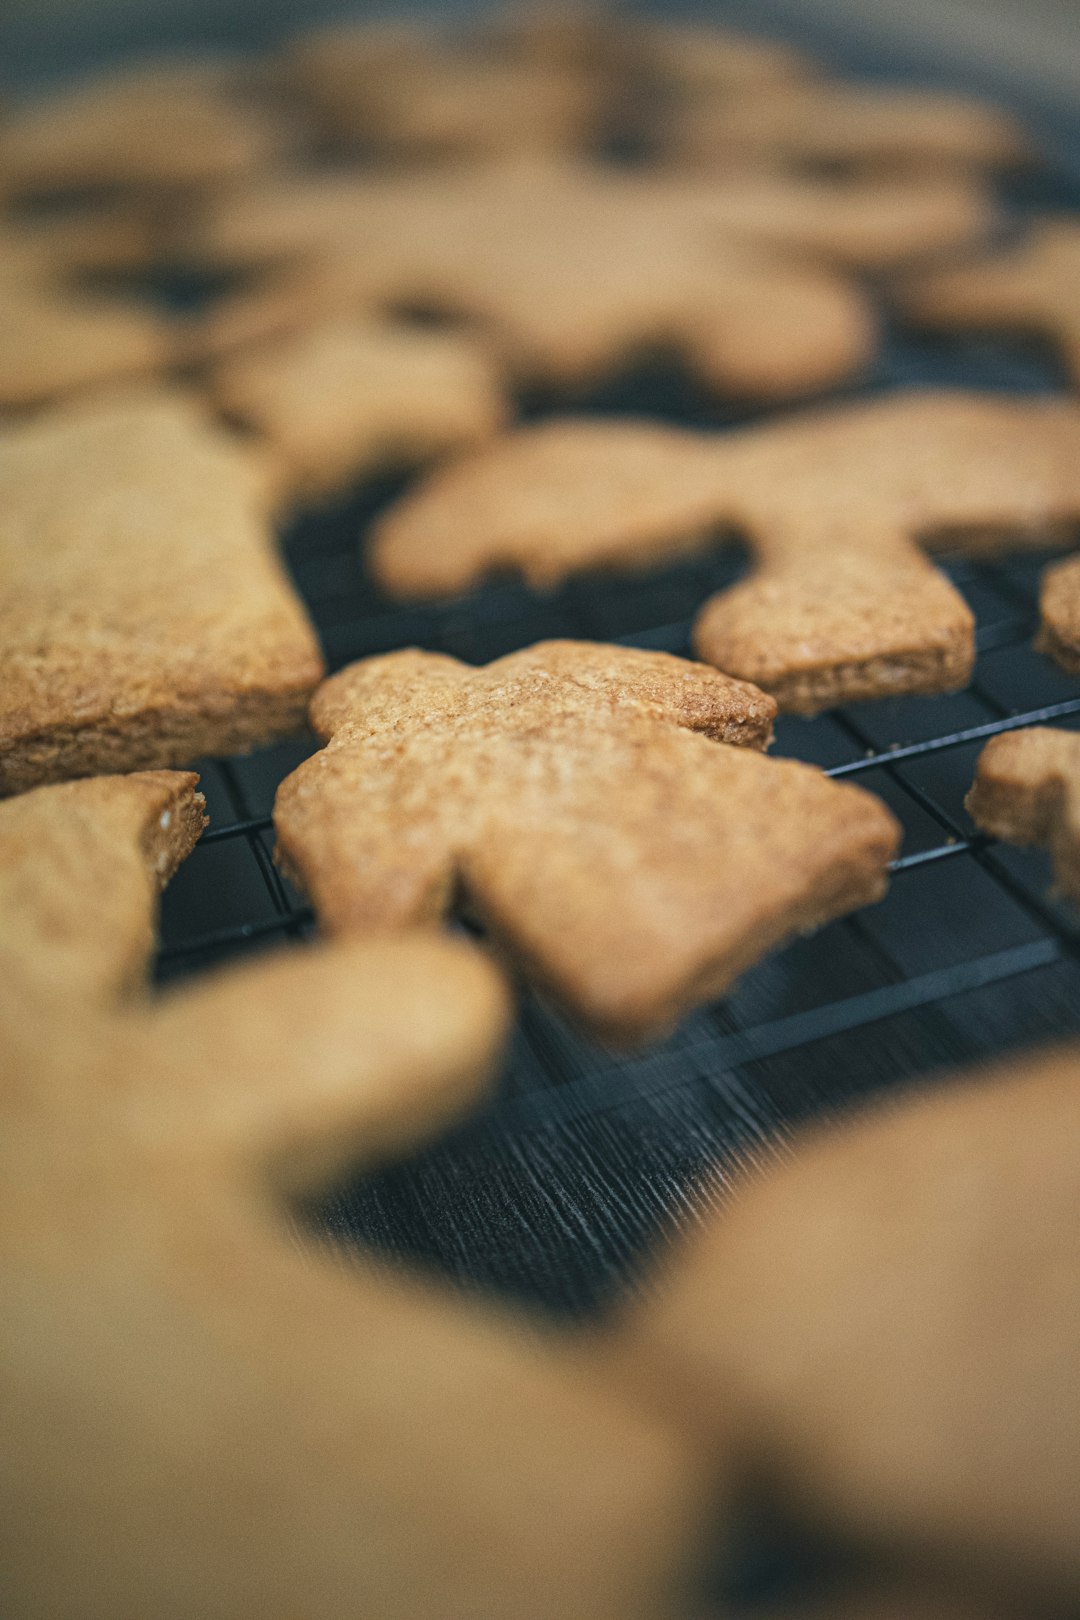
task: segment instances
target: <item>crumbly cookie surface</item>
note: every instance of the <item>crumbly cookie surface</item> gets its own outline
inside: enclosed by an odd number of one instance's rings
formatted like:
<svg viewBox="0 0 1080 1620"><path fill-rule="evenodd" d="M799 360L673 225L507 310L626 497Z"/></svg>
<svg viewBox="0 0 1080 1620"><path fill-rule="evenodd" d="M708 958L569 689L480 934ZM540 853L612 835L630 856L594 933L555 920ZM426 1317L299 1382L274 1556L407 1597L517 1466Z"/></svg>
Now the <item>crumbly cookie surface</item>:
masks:
<svg viewBox="0 0 1080 1620"><path fill-rule="evenodd" d="M306 888L331 935L375 932L441 917L456 896L480 916L514 960L589 1029L617 1045L661 1034L690 1006L720 994L738 974L783 940L881 896L898 833L891 815L870 794L836 785L810 766L762 758L775 706L754 688L668 655L581 643L546 643L477 669L437 655L405 651L355 665L324 684L312 702L312 724L329 745L282 783L274 810L281 860Z"/></svg>
<svg viewBox="0 0 1080 1620"><path fill-rule="evenodd" d="M774 424L711 436L648 423L563 419L522 430L433 475L385 515L373 532L372 566L387 589L404 597L464 590L493 568L513 565L542 587L590 565L640 565L733 530L745 537L757 561L748 578L705 604L695 626L695 651L709 663L770 690L786 710L814 712L838 702L904 692L937 692L964 685L974 656L972 613L918 544L974 549L1018 547L1061 536L1080 510L1080 410L1068 400L1006 400L989 395L911 392L861 404L821 409Z"/></svg>
<svg viewBox="0 0 1080 1620"><path fill-rule="evenodd" d="M265 514L265 478L260 466L223 432L208 425L187 399L141 391L72 405L0 438L0 792L13 793L45 781L111 770L184 763L202 755L252 747L298 729L323 665L314 633L278 562Z"/></svg>

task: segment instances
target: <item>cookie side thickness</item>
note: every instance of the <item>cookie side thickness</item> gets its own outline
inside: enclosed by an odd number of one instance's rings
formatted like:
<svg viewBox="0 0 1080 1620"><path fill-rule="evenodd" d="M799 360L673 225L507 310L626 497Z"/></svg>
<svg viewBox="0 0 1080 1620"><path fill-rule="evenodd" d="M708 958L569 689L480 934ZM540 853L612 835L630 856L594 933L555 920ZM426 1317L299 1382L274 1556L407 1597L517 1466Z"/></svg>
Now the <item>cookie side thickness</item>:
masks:
<svg viewBox="0 0 1080 1620"><path fill-rule="evenodd" d="M701 1434L711 1431L728 1456L733 1441L745 1467L796 1521L923 1567L1023 1582L1034 1593L1076 1594L1080 1581L1070 1492L1080 1454L1080 1429L1071 1397L1080 1332L1080 1297L1071 1258L1080 1193L1078 1057L1071 1047L1060 1055L972 1075L963 1082L877 1110L839 1133L807 1133L781 1162L744 1181L733 1204L669 1256L652 1301L627 1316L620 1348L638 1368L651 1365L656 1397Z"/></svg>
<svg viewBox="0 0 1080 1620"><path fill-rule="evenodd" d="M872 795L839 788L811 767L762 759L775 705L748 686L671 656L573 643L546 643L475 670L446 657L407 652L370 660L336 675L312 702L312 723L328 745L282 783L274 809L279 859L307 892L331 935L376 933L440 919L456 897L482 918L510 958L594 1034L615 1045L636 1043L664 1032L691 1005L720 993L744 968L782 940L880 896L899 834L892 816Z"/></svg>
<svg viewBox="0 0 1080 1620"><path fill-rule="evenodd" d="M186 401L162 395L88 403L11 433L0 445L0 571L6 584L0 713L0 790L11 793L63 775L180 763L197 756L256 746L300 727L306 698L323 667L314 634L276 556L264 513L267 495L261 469L224 434L205 425Z"/></svg>
<svg viewBox="0 0 1080 1620"><path fill-rule="evenodd" d="M140 986L153 941L157 895L192 849L206 824L205 803L194 774L162 771L46 786L0 804L0 949L5 977L51 992L69 1009L80 1002L104 1002Z"/></svg>
<svg viewBox="0 0 1080 1620"><path fill-rule="evenodd" d="M1080 736L1068 731L1035 727L993 737L979 756L974 783L964 804L980 829L1009 843L1043 845L1051 852L1056 882L1073 901L1080 900Z"/></svg>

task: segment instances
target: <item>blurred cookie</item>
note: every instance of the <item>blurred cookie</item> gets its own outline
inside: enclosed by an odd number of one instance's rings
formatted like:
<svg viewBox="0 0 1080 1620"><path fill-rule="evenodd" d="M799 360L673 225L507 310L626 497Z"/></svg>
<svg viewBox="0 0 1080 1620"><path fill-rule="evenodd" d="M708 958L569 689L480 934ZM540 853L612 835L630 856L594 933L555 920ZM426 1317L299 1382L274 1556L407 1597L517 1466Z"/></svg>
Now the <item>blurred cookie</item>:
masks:
<svg viewBox="0 0 1080 1620"><path fill-rule="evenodd" d="M920 325L948 331L965 329L1029 333L1045 336L1059 347L1067 372L1076 386L1080 383L1080 223L1064 218L1038 220L1019 243L977 261L927 273L900 286L899 297L903 311Z"/></svg>
<svg viewBox="0 0 1080 1620"><path fill-rule="evenodd" d="M829 82L754 86L737 95L704 96L672 111L661 142L669 158L692 168L737 171L744 168L893 176L986 170L1014 167L1032 158L1031 142L1017 119L1001 108L953 92Z"/></svg>
<svg viewBox="0 0 1080 1620"><path fill-rule="evenodd" d="M1080 408L1064 400L1017 400L987 395L911 392L716 435L639 422L563 419L520 430L434 474L382 516L372 534L372 567L387 591L405 597L456 593L500 567L517 566L535 586L549 586L578 570L599 566L641 566L734 530L745 537L757 559L750 577L704 604L693 631L698 656L773 693L783 708L809 714L836 703L901 693L946 691L966 683L974 656L972 614L957 592L923 555L919 544L953 549L1018 548L1062 537L1066 520L1080 513Z"/></svg>
<svg viewBox="0 0 1080 1620"><path fill-rule="evenodd" d="M782 86L785 96L801 80L815 75L817 66L809 55L788 44L698 22L637 21L634 30L642 65L652 80L674 97L721 97L742 92L760 93Z"/></svg>
<svg viewBox="0 0 1080 1620"><path fill-rule="evenodd" d="M1080 559L1071 558L1045 569L1041 579L1039 602L1041 623L1034 645L1053 659L1069 673L1080 673Z"/></svg>
<svg viewBox="0 0 1080 1620"><path fill-rule="evenodd" d="M256 269L254 282L208 314L191 342L210 354L337 313L418 307L469 320L520 378L570 389L589 386L650 348L675 350L704 383L724 395L771 398L812 390L848 377L870 361L876 338L869 299L845 271L851 266L880 265L931 246L969 241L984 230L990 217L984 198L971 189L938 186L854 187L771 178L722 186L554 163L520 163L396 179L298 178L253 190L207 210L192 248L211 263Z"/></svg>
<svg viewBox="0 0 1080 1620"><path fill-rule="evenodd" d="M60 410L0 437L0 792L13 793L44 781L111 770L187 762L199 756L256 746L301 727L307 696L320 678L322 663L314 633L277 560L266 516L265 472L227 433L206 425L192 404L180 397L147 392L99 399Z"/></svg>
<svg viewBox="0 0 1080 1620"><path fill-rule="evenodd" d="M287 136L281 125L246 99L238 87L236 68L226 60L161 58L120 67L17 105L0 126L0 189L16 194L105 188L190 187L222 184L254 170L279 154Z"/></svg>
<svg viewBox="0 0 1080 1620"><path fill-rule="evenodd" d="M1009 843L1045 845L1052 855L1055 877L1063 892L1074 900L1080 900L1080 734L1051 728L1032 727L992 737L979 757L974 784L964 803L979 828Z"/></svg>
<svg viewBox="0 0 1080 1620"><path fill-rule="evenodd" d="M355 664L326 683L312 700L311 723L328 747L298 768L280 787L274 811L280 861L310 894L323 925L335 936L383 931L442 917L456 896L479 916L522 969L600 1039L622 1044L662 1035L687 1008L719 996L737 975L787 938L882 896L899 829L881 802L799 763L763 759L775 706L753 688L669 655L584 643L555 642L537 645L477 670L443 656L409 650Z"/></svg>
<svg viewBox="0 0 1080 1620"><path fill-rule="evenodd" d="M165 371L172 357L170 333L164 320L152 311L124 301L79 293L50 285L21 266L14 274L0 261L0 409L21 409L37 406L95 386Z"/></svg>
<svg viewBox="0 0 1080 1620"><path fill-rule="evenodd" d="M0 1393L3 1409L0 1544L6 1607L18 1615L98 1614L117 1620L362 1613L388 1620L496 1620L621 1620L674 1611L696 1562L693 1541L716 1511L688 1445L607 1388L571 1341L365 1257L355 1264L295 1239L298 1206L359 1160L370 1166L414 1147L475 1101L489 1076L506 1024L506 996L491 966L465 944L415 936L281 953L157 999L115 1002L150 934L154 892L202 820L191 778L159 774L46 787L0 807Z"/></svg>
<svg viewBox="0 0 1080 1620"><path fill-rule="evenodd" d="M1074 1396L1080 1347L1080 1274L1074 1257L1080 1208L1080 1052L1074 1045L1051 1057L1028 1058L880 1106L862 1120L789 1140L775 1163L743 1176L723 1209L687 1225L687 1235L657 1269L651 1298L625 1314L617 1351L632 1365L639 1393L651 1374L656 1402L701 1440L711 1434L719 1456L795 1522L880 1553L919 1575L947 1569L1002 1595L1028 1586L1034 1597L1020 1612L1045 1612L1037 1596L1080 1593L1080 1553L1075 1533L1075 1482L1080 1465L1080 1408Z"/></svg>
<svg viewBox="0 0 1080 1620"><path fill-rule="evenodd" d="M414 21L392 22L336 23L293 41L284 55L282 70L330 135L353 142L385 160L448 158L581 149L595 133L600 109L592 79L573 65L513 51L495 52Z"/></svg>
<svg viewBox="0 0 1080 1620"><path fill-rule="evenodd" d="M231 417L259 431L270 447L284 485L301 495L324 495L372 472L415 464L492 436L502 424L507 410L496 368L480 346L467 334L427 329L382 320L341 318L230 359L213 374L210 388L216 404Z"/></svg>

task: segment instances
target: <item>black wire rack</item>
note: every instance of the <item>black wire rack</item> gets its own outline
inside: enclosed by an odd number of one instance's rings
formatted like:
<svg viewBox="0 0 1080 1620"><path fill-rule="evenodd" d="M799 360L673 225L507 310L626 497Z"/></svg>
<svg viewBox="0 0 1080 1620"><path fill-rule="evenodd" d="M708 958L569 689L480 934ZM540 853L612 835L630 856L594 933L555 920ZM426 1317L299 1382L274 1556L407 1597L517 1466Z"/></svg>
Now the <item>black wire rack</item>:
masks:
<svg viewBox="0 0 1080 1620"><path fill-rule="evenodd" d="M557 1015L525 991L506 1069L487 1107L446 1139L406 1163L350 1183L307 1217L323 1234L428 1264L465 1285L512 1295L561 1313L589 1313L638 1273L657 1235L723 1193L726 1172L810 1117L830 1118L859 1098L940 1069L1080 1030L1080 917L1054 899L1046 857L998 845L976 831L962 807L980 747L997 732L1040 723L1080 728L1080 683L1033 651L1038 578L1048 556L1021 553L996 563L944 558L943 566L977 614L978 665L971 686L959 695L855 704L810 720L782 719L774 752L811 761L882 796L904 825L904 842L887 899L790 946L747 973L724 1000L690 1015L668 1041L630 1057L617 1057L575 1035ZM745 557L732 545L647 574L580 577L549 596L500 580L450 603L402 608L381 597L363 569L364 528L402 486L389 481L297 519L284 538L285 554L334 666L410 644L480 663L549 636L610 640L688 655L690 622L704 598L738 577ZM316 744L312 739L201 766L212 824L165 894L157 978L165 983L236 955L315 933L312 912L274 868L271 802L277 784ZM920 382L1031 393L1061 390L1065 382L1050 351L1020 341L932 340L884 324L876 372L844 397ZM611 383L587 407L724 427L750 417L705 399L661 362ZM1014 183L1006 197L1016 221L1033 208L1080 205L1080 175L1058 165ZM533 416L549 408L533 400L521 412Z"/></svg>

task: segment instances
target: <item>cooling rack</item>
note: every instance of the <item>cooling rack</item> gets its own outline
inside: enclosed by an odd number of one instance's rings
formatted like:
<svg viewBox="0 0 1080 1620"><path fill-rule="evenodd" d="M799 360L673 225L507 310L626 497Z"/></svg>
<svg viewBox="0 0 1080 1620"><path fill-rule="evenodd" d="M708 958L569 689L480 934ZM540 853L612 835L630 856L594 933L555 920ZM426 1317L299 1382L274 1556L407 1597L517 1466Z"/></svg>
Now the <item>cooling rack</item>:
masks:
<svg viewBox="0 0 1080 1620"><path fill-rule="evenodd" d="M640 1272L656 1235L723 1193L728 1172L809 1117L830 1117L858 1098L953 1065L1080 1030L1080 917L1054 899L1044 856L997 845L975 831L962 807L979 749L990 734L1040 722L1080 728L1080 684L1033 651L1038 576L1048 557L1028 554L1004 562L942 561L977 616L978 665L971 687L956 696L863 703L779 724L775 752L802 758L882 795L904 825L904 842L887 899L775 955L743 978L726 999L692 1014L664 1044L621 1059L580 1038L551 1010L525 993L508 1060L488 1107L446 1139L406 1163L350 1183L305 1218L322 1234L430 1265L464 1285L512 1295L561 1313L588 1314ZM548 596L502 580L449 603L403 608L383 599L363 569L364 528L402 485L388 481L297 519L282 539L290 569L319 629L331 666L410 644L480 663L543 638L564 636L616 641L688 655L691 618L705 596L737 578L745 559L734 544L643 575L581 577ZM201 766L212 824L165 894L157 974L162 983L315 930L310 910L274 868L270 809L277 782L315 746L311 739ZM1065 383L1050 352L1020 341L930 339L886 324L874 375L841 397L921 383L1029 392L1061 391ZM660 361L622 378L585 403L587 408L724 427L751 417L703 398ZM1068 168L1051 134L1058 161L1008 187L1013 223L1031 209L1080 207L1080 168ZM525 417L552 408L536 400L522 403Z"/></svg>

